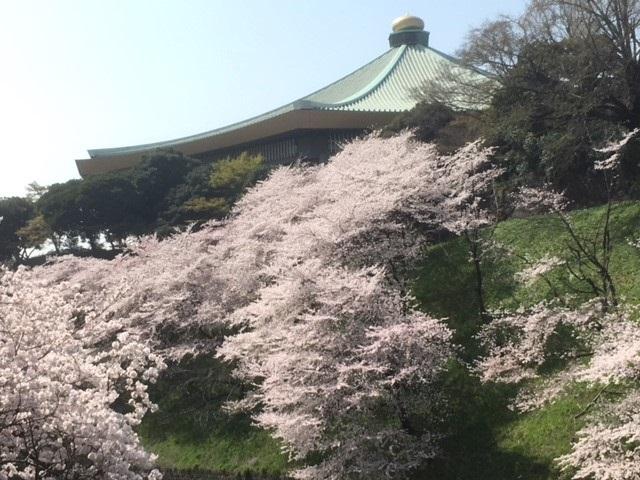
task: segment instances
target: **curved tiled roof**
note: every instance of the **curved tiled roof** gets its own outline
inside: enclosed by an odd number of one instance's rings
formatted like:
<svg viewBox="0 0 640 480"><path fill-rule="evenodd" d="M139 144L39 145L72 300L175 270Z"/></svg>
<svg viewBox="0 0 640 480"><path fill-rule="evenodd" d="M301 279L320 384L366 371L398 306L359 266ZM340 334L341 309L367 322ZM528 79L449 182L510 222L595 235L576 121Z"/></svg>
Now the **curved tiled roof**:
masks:
<svg viewBox="0 0 640 480"><path fill-rule="evenodd" d="M431 48L419 45L405 45L398 47L400 58L392 64L384 77L371 84L367 90L357 97L347 99L341 104L328 107L334 109L357 111L379 111L400 112L409 110L414 107L417 102L414 91L420 88L427 80L445 78L448 71L452 68L458 70L457 74L461 76L473 75L470 71L461 67L451 58Z"/></svg>
<svg viewBox="0 0 640 480"><path fill-rule="evenodd" d="M160 148L179 148L185 145L203 141L214 141L216 137L258 124L289 113L304 110L308 111L385 112L389 113L407 111L414 107L417 101L414 97L413 90L418 88L428 80L438 78L439 74L450 68L458 69L461 75L481 76L459 66L455 59L423 44L405 45L392 48L371 62L339 80L307 96L264 114L221 128L195 135L172 140L135 146L88 150L91 158L113 157L136 154Z"/></svg>

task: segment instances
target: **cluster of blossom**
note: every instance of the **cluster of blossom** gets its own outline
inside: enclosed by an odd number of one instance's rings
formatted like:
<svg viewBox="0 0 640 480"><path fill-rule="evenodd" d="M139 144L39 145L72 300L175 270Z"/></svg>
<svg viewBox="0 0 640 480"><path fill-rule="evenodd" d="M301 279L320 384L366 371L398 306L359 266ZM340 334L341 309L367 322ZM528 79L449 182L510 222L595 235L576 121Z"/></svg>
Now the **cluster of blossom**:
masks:
<svg viewBox="0 0 640 480"><path fill-rule="evenodd" d="M15 272L0 271L0 479L20 478L31 479L77 478L82 479L109 478L125 480L160 479L159 473L151 468L154 458L144 451L133 429L147 410L154 407L147 393L147 384L154 381L165 363L146 345L112 325L90 312L81 314L66 296L75 290L74 286L62 283L56 288L44 288L35 276L22 269ZM116 401L124 404L120 414L111 407Z"/></svg>
<svg viewBox="0 0 640 480"><path fill-rule="evenodd" d="M453 353L449 332L441 322L410 310L410 300L398 292L390 281L397 261L412 255L420 239L420 225L442 225L452 217L473 210L473 219L479 218L481 186L490 184L489 153L474 144L453 157L440 157L431 146L413 143L405 136L387 140L375 138L354 142L325 166L317 168L291 168L278 171L268 181L242 198L223 244L228 250L225 257L253 255L251 266L264 261L256 276L265 280L252 301L229 316L244 331L227 339L219 354L238 363L237 375L258 385L243 407L262 406L255 420L281 439L295 458L302 460L313 452L322 454L323 462L295 473L302 478L371 478L399 476L435 454L438 435L410 423L417 410L432 418L442 400L431 384ZM477 187L474 196L465 190L464 178Z"/></svg>
<svg viewBox="0 0 640 480"><path fill-rule="evenodd" d="M593 383L615 383L640 377L640 325L632 319L634 315L632 309L621 307L613 311L603 311L600 302L591 301L576 309L542 304L510 314L498 315L491 324L484 327L478 336L488 353L475 365L483 381L515 383L528 379L540 377L540 368L554 355L561 355L566 361L578 357L589 357L588 363L581 362L562 373L566 381L583 381ZM560 335L565 335L565 351L556 350L561 343L554 342L555 349L550 348L550 341L557 340Z"/></svg>
<svg viewBox="0 0 640 480"><path fill-rule="evenodd" d="M590 304L585 308L579 311L561 307L551 307L544 302L528 309L522 308L515 312L509 313L494 312L494 318L491 323L483 328L477 336L488 353L475 366L484 382L494 381L516 383L526 379L538 378L540 368L548 360L549 350L549 342L564 329L575 335L578 331L590 331L592 327L598 325L599 311Z"/></svg>
<svg viewBox="0 0 640 480"><path fill-rule="evenodd" d="M634 319L634 312L628 308L604 311L600 302L592 301L575 310L541 304L530 309L496 318L493 323L485 327L479 336L489 353L476 366L483 381L514 383L527 379L541 379L522 389L514 404L520 410L531 410L553 401L565 392L567 387L578 382L607 385L637 382L640 378L640 326ZM640 473L640 463L636 462L640 452L638 444L640 429L640 418L637 414L640 398L636 391L620 406L612 405L608 409L614 413L598 420L597 424L589 426L579 432L579 439L571 453L561 458L562 466L577 468L576 478L615 479L637 478ZM569 363L564 370L552 376L541 376L541 368L552 357L563 359ZM570 341L564 343L557 341L563 335L570 335Z"/></svg>
<svg viewBox="0 0 640 480"><path fill-rule="evenodd" d="M563 329L566 336L569 329L575 341L573 347L558 351L558 342L553 343L554 351L549 342L541 344L538 355L540 366L553 354L562 357L566 360L589 358L589 362L577 361L571 362L561 371L553 375L540 376L535 367L528 370L528 375L521 378L537 378L536 383L524 386L514 400L513 407L520 411L529 411L541 407L557 398L566 392L567 387L577 382L585 382L591 384L612 384L623 383L640 378L640 326L631 319L636 316L630 308L622 309L615 312L602 312L601 305L589 303L578 312L583 318L567 317L578 322L563 322L555 324L555 331L548 338ZM491 381L511 382L509 378L498 374ZM485 368L484 362L492 362L488 357L479 363ZM558 319L557 312L552 312L549 317ZM502 360L494 359L499 366Z"/></svg>
<svg viewBox="0 0 640 480"><path fill-rule="evenodd" d="M601 316L600 325L595 338L591 338L592 355L588 364L579 369L576 373L576 379L593 383L617 383L640 379L640 326L637 321L637 313L636 309L620 307L620 310Z"/></svg>
<svg viewBox="0 0 640 480"><path fill-rule="evenodd" d="M563 214L568 206L568 202L563 194L554 191L547 185L540 188L532 187L524 187L519 190L516 196L515 202L517 207L530 214L539 214L551 212L558 214Z"/></svg>
<svg viewBox="0 0 640 480"><path fill-rule="evenodd" d="M640 477L640 393L636 391L630 394L619 403L609 405L598 416L596 422L580 430L577 435L578 439L571 452L558 458L558 463L563 469L572 471L575 479L632 480Z"/></svg>
<svg viewBox="0 0 640 480"><path fill-rule="evenodd" d="M131 426L150 405L143 382L153 376L160 365L149 367L149 349L165 358L178 359L186 354L211 354L216 348L222 357L237 362L236 376L256 386L242 406L253 407L256 421L273 432L302 464L310 453L321 462L297 472L300 477L326 479L350 477L369 478L400 476L436 453L438 436L435 426L443 400L433 383L453 354L450 332L442 322L411 310L411 302L397 282L402 263L418 252L427 232L434 227L454 231L482 226L492 220L483 207L483 199L498 172L490 166L490 152L476 143L451 156L440 156L433 146L413 142L408 133L388 140L372 136L349 145L326 165L282 167L244 196L229 219L161 241L145 237L127 254L110 261L70 258L23 273L26 284L38 285L29 297L35 310L20 317L25 321L42 309L35 298L56 298L67 310L46 317L80 328L82 345L94 345L90 360L106 371L101 378L119 377L104 387L109 393L122 388L136 408L127 415L109 414ZM120 447L137 445L137 438L124 424L109 431L122 436ZM145 371L111 372L116 367L118 355L132 355L124 364ZM109 461L143 465L115 451ZM91 383L80 382L66 387L73 392L91 388ZM89 441L109 446L99 431ZM98 456L103 464L108 456L105 451Z"/></svg>
<svg viewBox="0 0 640 480"><path fill-rule="evenodd" d="M72 302L84 314L98 315L106 320L107 333L117 325L120 329L148 343L156 353L170 359L178 359L188 353L211 352L220 341L218 333L210 320L212 316L201 307L207 300L215 298L220 289L216 286L217 276L205 273L210 263L205 261L214 249L222 230L219 224L213 223L207 229L196 232L188 232L160 241L153 237L144 237L132 245L129 252L110 261L67 256L52 262L44 267L33 269L30 274L48 288L55 288L61 281L71 285L75 288L64 293L65 299Z"/></svg>
<svg viewBox="0 0 640 480"><path fill-rule="evenodd" d="M620 158L625 147L640 131L640 129L634 129L626 134L622 139L616 142L612 142L600 149L595 150L600 153L609 154L606 158L595 162L594 167L595 170L604 171L609 171L614 170L619 166Z"/></svg>
<svg viewBox="0 0 640 480"><path fill-rule="evenodd" d="M541 258L534 262L529 266L523 270L515 274L515 279L519 282L530 286L541 277L561 266L566 262L558 257L546 254Z"/></svg>
<svg viewBox="0 0 640 480"><path fill-rule="evenodd" d="M484 227L493 223L495 219L486 206L496 180L505 171L492 165L491 158L495 149L482 147L482 139L467 145L451 156L442 158L440 168L436 173L435 184L443 199L426 199L431 201L419 206L422 209L433 202L440 211L436 218L441 225L452 233L459 234Z"/></svg>

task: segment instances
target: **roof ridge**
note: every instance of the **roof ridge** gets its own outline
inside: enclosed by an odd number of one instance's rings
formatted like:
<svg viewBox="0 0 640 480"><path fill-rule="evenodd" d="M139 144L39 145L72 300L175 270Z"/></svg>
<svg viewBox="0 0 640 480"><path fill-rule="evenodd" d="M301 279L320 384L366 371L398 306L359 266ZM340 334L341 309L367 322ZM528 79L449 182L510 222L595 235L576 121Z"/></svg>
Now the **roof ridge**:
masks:
<svg viewBox="0 0 640 480"><path fill-rule="evenodd" d="M341 109L348 106L357 104L361 101L376 94L376 92L383 88L384 82L389 79L394 71L398 70L401 64L400 60L409 55L407 52L416 50L421 51L427 51L431 49L426 46L418 44L405 44L395 48L403 49L400 55L396 58L391 67L385 70L385 74L376 84L361 95L357 96L353 96L346 101L336 104L330 105L329 108L336 108ZM383 110L387 112L391 110Z"/></svg>
<svg viewBox="0 0 640 480"><path fill-rule="evenodd" d="M356 102L370 94L382 85L385 81L397 67L407 50L407 45L403 45L399 47L395 47L399 50L395 55L395 57L371 82L354 94L340 102L328 104L323 104L328 107L333 108L339 107Z"/></svg>
<svg viewBox="0 0 640 480"><path fill-rule="evenodd" d="M399 47L393 47L378 56L355 70L351 71L335 81L316 90L290 103L293 104L299 103L304 104L306 103L320 106L337 105L329 103L308 100L309 97L312 97L338 84L371 66L373 64L388 55L399 49ZM397 63L397 59L395 59L393 63Z"/></svg>

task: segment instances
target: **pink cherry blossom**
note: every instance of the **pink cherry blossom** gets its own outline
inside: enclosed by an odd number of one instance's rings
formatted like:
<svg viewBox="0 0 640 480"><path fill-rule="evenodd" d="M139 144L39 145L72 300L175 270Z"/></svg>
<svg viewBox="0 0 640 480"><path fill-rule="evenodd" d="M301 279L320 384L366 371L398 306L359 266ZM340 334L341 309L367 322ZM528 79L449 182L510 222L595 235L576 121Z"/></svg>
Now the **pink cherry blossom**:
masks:
<svg viewBox="0 0 640 480"><path fill-rule="evenodd" d="M167 361L176 361L187 355L218 355L234 364L237 378L252 387L244 400L228 407L248 409L257 424L272 431L300 466L295 476L318 479L401 477L436 454L441 433L433 426L441 422L445 399L436 382L455 352L450 331L443 322L413 309L406 282L408 267L434 231L448 230L455 234L489 224L493 219L485 206L487 193L500 172L491 165L491 151L475 143L450 156L441 156L433 146L412 141L408 133L387 140L373 136L353 142L324 166L283 166L243 196L228 219L160 241L142 237L128 252L111 261L66 257L39 268L4 274L4 288L19 291L1 306L12 323L0 332L0 348L8 349L3 365L10 379L0 385L0 392L20 392L7 397L7 417L0 426L5 478L16 468L31 478L48 476L32 469L38 461L50 469L86 468L90 478L130 479L149 471L152 457L143 451L132 428L153 405L147 394L147 384L154 381ZM46 448L28 444L26 426L37 425ZM47 401L20 402L31 395ZM310 454L323 460L306 464Z"/></svg>

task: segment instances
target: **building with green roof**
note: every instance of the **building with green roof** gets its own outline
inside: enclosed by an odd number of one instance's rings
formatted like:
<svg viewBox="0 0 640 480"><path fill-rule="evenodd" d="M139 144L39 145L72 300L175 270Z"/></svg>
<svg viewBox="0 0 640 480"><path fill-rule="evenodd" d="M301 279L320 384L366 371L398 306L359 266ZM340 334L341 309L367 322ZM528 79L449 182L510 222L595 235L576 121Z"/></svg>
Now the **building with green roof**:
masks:
<svg viewBox="0 0 640 480"><path fill-rule="evenodd" d="M274 110L243 121L207 132L177 139L148 144L124 147L88 150L90 158L76 161L80 175L84 177L133 167L145 156L159 150L171 149L193 157L211 161L245 152L263 155L266 161L273 164L289 163L301 158L321 162L337 151L342 143L366 131L385 125L397 115L413 108L417 101L413 92L428 81L443 77L444 71L458 71L461 76L481 76L479 72L472 72L460 66L455 59L429 46L429 32L424 30L424 23L419 17L405 16L394 20L389 38L390 49L374 60L324 88Z"/></svg>

